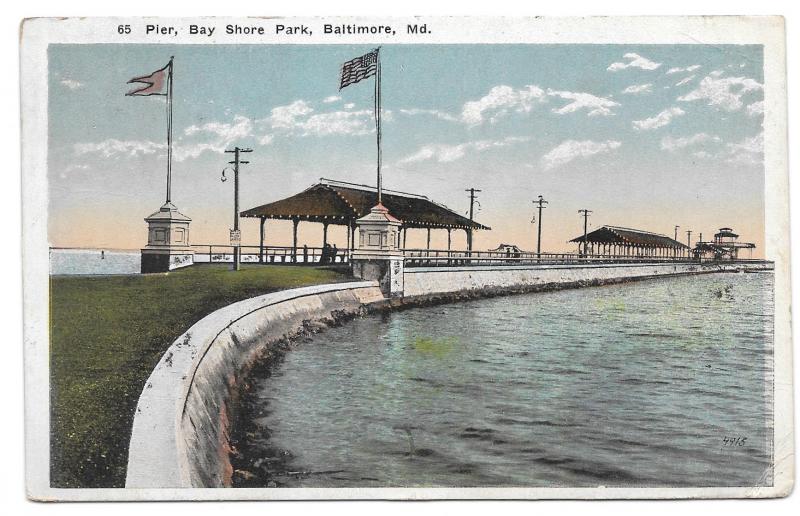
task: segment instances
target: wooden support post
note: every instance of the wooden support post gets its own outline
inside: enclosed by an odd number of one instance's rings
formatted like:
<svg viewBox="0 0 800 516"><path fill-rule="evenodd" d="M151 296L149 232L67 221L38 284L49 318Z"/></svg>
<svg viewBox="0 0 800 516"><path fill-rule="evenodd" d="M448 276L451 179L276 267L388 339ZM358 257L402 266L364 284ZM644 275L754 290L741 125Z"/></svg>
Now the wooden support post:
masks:
<svg viewBox="0 0 800 516"><path fill-rule="evenodd" d="M259 256L259 263L264 263L264 253L265 231L265 227L266 217L262 216L260 219L260 233Z"/></svg>
<svg viewBox="0 0 800 516"><path fill-rule="evenodd" d="M451 249L451 230L449 227L447 230L447 248L449 252Z"/></svg>
<svg viewBox="0 0 800 516"><path fill-rule="evenodd" d="M328 240L328 228L329 224L326 220L324 223L323 221L323 247L327 246Z"/></svg>
<svg viewBox="0 0 800 516"><path fill-rule="evenodd" d="M297 260L297 254L298 234L299 218L292 218L293 226L293 237L292 254L291 261L296 264Z"/></svg>
<svg viewBox="0 0 800 516"><path fill-rule="evenodd" d="M430 245L431 241L431 228L427 228L427 240L426 249L429 251L431 247Z"/></svg>

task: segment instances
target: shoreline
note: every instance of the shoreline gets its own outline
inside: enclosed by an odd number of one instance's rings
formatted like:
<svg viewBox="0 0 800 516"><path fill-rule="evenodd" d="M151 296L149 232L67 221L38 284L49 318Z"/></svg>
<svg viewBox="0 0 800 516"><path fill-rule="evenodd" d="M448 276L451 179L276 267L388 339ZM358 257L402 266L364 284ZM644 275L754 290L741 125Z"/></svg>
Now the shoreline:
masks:
<svg viewBox="0 0 800 516"><path fill-rule="evenodd" d="M248 470L241 463L233 464L243 429L233 427L241 422L239 398L253 386L242 381L257 364L258 359L312 334L353 317L371 313L493 297L599 286L662 278L773 269L772 262L711 264L686 267L653 264L635 267L610 268L605 266L569 268L535 267L512 268L507 277L495 282L476 269L475 277L466 269L421 269L414 273L432 278L426 286L418 278L406 297L386 297L376 281L341 283L287 290L234 303L207 315L174 341L153 370L139 398L131 436L125 486L133 488L166 487L224 487L232 485L234 469ZM428 274L442 272L439 280ZM491 268L493 275L506 269Z"/></svg>
<svg viewBox="0 0 800 516"><path fill-rule="evenodd" d="M391 299L365 306L363 312L322 324L316 324L308 331L301 332L297 335L265 346L264 353L253 359L246 372L241 372L241 381L234 391L228 420L225 426L230 430L228 462L231 466L230 488L278 488L285 487L280 478L305 478L314 474L331 473L335 471L288 471L286 467L293 456L290 450L283 449L271 443L271 432L268 427L255 424L255 420L268 414L271 409L264 407L264 402L257 403L254 398L259 383L272 376L293 349L301 344L312 344L316 335L322 334L330 328L341 326L357 318L379 316L384 313L445 304L460 303L505 296L515 296L594 287L603 287L654 280L668 280L679 276L712 274L775 273L771 270L724 271L714 270L686 274L664 275L583 282L559 283L521 287L513 289L500 288ZM260 454L256 456L247 452L251 447L259 450Z"/></svg>

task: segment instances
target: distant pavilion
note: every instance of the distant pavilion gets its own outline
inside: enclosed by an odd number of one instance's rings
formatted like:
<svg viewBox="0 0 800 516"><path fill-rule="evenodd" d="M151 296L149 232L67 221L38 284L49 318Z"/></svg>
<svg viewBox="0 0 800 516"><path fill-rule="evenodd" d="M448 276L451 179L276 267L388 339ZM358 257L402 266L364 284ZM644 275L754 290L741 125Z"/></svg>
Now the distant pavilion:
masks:
<svg viewBox="0 0 800 516"><path fill-rule="evenodd" d="M636 229L613 226L605 226L571 240L569 242L582 244L585 242L584 254L598 254L614 256L631 256L672 257L681 255L689 250L689 247L665 235Z"/></svg>
<svg viewBox="0 0 800 516"><path fill-rule="evenodd" d="M295 195L241 212L241 217L260 218L260 255L263 256L266 220L290 220L293 224L293 255L296 256L298 227L301 221L323 224L323 247L327 242L328 225L344 225L349 228L347 249L353 250L355 246L355 221L368 213L376 203L376 189L369 186L330 180L322 178L320 182ZM492 229L455 212L443 205L432 201L425 196L383 189L382 203L392 215L402 222L402 247L405 248L408 228L427 230L427 248L430 249L431 229L447 230L448 251L451 248L451 230L464 230L468 236L471 231Z"/></svg>
<svg viewBox="0 0 800 516"><path fill-rule="evenodd" d="M733 228L723 227L714 236L713 241L709 242L702 241L702 235L700 240L696 245L694 252L696 256L711 258L718 260L735 260L739 258L739 251L742 249L748 249L752 258L752 250L756 247L754 243L738 241L739 235L733 232Z"/></svg>

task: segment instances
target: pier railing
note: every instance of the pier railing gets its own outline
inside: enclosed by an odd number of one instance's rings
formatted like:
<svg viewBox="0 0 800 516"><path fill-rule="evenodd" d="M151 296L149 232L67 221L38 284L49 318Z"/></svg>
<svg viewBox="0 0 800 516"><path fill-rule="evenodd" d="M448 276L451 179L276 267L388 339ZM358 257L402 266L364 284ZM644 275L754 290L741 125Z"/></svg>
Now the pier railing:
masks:
<svg viewBox="0 0 800 516"><path fill-rule="evenodd" d="M403 249L405 267L488 266L593 264L632 263L700 263L712 260L683 256L663 256L640 254L612 254L546 253L503 251L479 251L420 249ZM350 263L350 251L345 248L337 248L335 254L332 247L326 253L322 247L260 246L245 245L241 247L241 263L257 263L279 265L326 265ZM233 263L233 246L225 244L200 244L191 246L195 251L194 263ZM754 263L764 261L756 259L736 259L737 263Z"/></svg>
<svg viewBox="0 0 800 516"><path fill-rule="evenodd" d="M701 259L695 257L679 256L666 256L630 254L591 254L569 253L546 253L503 251L467 251L412 249L404 249L405 267L469 266L479 266L492 265L496 266L517 265L540 265L626 263L700 263ZM759 261L757 260L735 260L739 262Z"/></svg>
<svg viewBox="0 0 800 516"><path fill-rule="evenodd" d="M340 264L349 262L349 251L345 248L338 248L334 251L332 247L329 252L325 253L323 247L300 247L294 248L290 246L259 246L241 245L240 250L242 263L252 263L298 265ZM222 244L200 244L190 246L195 250L194 263L232 263L234 246Z"/></svg>

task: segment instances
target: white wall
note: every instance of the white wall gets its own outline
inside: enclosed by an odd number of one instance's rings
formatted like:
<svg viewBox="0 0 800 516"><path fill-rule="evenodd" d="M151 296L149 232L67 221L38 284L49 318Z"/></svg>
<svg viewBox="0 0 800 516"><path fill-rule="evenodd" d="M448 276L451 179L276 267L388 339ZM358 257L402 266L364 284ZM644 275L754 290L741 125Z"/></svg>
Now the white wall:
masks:
<svg viewBox="0 0 800 516"><path fill-rule="evenodd" d="M772 264L767 262L755 264L700 264L692 263L660 264L656 263L644 264L539 265L513 266L435 267L406 268L404 276L404 297L427 295L486 289L532 288L548 285L563 287L571 285L607 283L626 280L680 274L692 274L749 268L772 269Z"/></svg>
<svg viewBox="0 0 800 516"><path fill-rule="evenodd" d="M127 488L220 487L229 483L231 473L227 450L227 435L231 417L232 399L238 391L238 382L248 365L267 347L282 339L299 333L311 322L328 322L339 316L357 314L364 305L384 300L375 282L350 282L293 289L265 295L235 303L212 313L195 324L172 344L151 374L138 401L130 442L126 484Z"/></svg>

